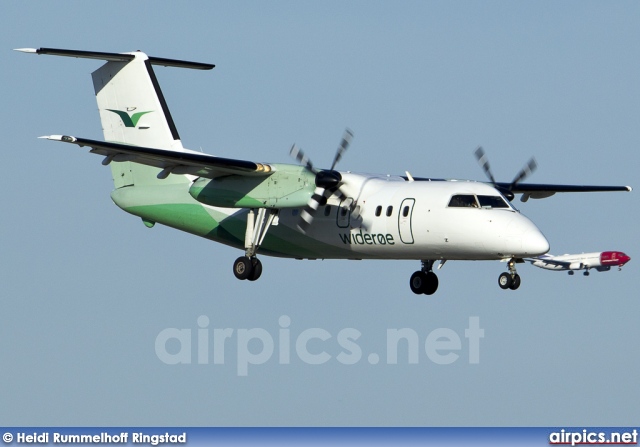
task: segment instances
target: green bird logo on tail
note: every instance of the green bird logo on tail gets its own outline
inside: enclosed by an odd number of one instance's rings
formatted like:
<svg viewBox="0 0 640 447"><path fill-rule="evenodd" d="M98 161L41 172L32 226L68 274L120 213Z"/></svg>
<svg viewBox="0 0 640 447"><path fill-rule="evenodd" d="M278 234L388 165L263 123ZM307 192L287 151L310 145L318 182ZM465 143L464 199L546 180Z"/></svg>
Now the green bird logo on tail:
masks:
<svg viewBox="0 0 640 447"><path fill-rule="evenodd" d="M126 127L133 127L135 128L138 122L142 116L148 113L151 113L152 111L137 112L130 116L127 112L118 110L110 109L106 109L119 115L123 122Z"/></svg>

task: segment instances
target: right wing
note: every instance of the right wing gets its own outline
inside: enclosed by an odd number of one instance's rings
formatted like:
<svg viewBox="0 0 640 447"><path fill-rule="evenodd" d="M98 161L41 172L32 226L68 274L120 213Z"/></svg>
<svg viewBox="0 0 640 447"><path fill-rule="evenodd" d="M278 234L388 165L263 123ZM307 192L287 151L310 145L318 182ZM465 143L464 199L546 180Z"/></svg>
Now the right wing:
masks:
<svg viewBox="0 0 640 447"><path fill-rule="evenodd" d="M558 193L583 192L629 192L633 189L629 186L604 186L582 185L537 184L519 183L514 186L509 183L496 182L496 187L509 191L514 194L522 194L521 201L525 202L530 198L537 199L546 198Z"/></svg>

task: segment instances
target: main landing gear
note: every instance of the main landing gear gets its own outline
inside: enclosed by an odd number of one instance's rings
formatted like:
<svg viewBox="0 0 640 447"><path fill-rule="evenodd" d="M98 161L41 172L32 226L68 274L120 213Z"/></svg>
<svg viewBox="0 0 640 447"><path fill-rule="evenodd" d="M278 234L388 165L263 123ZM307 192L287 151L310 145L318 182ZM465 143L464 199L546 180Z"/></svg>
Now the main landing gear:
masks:
<svg viewBox="0 0 640 447"><path fill-rule="evenodd" d="M261 276L262 270L262 263L256 256L258 248L262 243L265 236L269 228L277 216L278 210L260 208L257 213L257 217L254 209L250 209L247 216L247 227L245 235L245 255L236 259L233 265L233 272L237 279L244 280L255 281Z"/></svg>
<svg viewBox="0 0 640 447"><path fill-rule="evenodd" d="M256 257L251 258L247 256L243 256L236 259L233 265L233 272L237 279L244 280L254 281L258 279L261 275L262 271L262 265L260 260Z"/></svg>
<svg viewBox="0 0 640 447"><path fill-rule="evenodd" d="M501 289L508 289L514 290L518 289L521 283L521 279L516 270L515 265L515 259L513 258L508 261L509 272L505 272L500 275L498 279L498 283Z"/></svg>
<svg viewBox="0 0 640 447"><path fill-rule="evenodd" d="M431 295L435 293L438 287L438 279L436 275L433 271L434 260L422 260L422 269L413 273L410 279L410 287L413 293Z"/></svg>

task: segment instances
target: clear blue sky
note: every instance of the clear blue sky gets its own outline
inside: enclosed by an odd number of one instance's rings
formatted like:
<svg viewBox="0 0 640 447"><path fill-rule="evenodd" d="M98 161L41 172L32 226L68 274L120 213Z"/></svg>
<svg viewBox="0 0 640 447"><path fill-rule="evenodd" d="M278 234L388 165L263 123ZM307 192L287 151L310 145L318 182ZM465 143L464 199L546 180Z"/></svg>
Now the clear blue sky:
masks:
<svg viewBox="0 0 640 447"><path fill-rule="evenodd" d="M154 56L215 63L214 71L202 72L158 67L156 71L185 146L221 156L287 163L290 144L298 142L320 166L330 163L344 127L352 128L356 137L340 168L357 171L485 180L472 154L479 144L487 150L497 179L508 182L532 154L540 165L531 182L639 185L640 5L636 2L187 2L66 2L1 2L0 21L3 148L1 262L3 289L0 316L0 420L6 425L463 425L636 425L640 408L638 338L638 193L567 195L516 205L544 231L555 254L622 249L633 258L623 272L594 273L588 278L518 266L523 283L517 293L499 290L496 279L505 266L497 262L449 262L439 272L440 288L434 297L412 295L407 281L419 262L365 261L295 261L262 257L264 272L258 283L238 282L230 268L239 251L160 226L150 229L112 204L108 195L114 185L100 158L79 148L36 139L40 135L65 134L102 139L90 75L100 61L24 55L10 50L22 47L52 47L117 52L142 50ZM433 330L446 327L461 337L460 359L448 365L434 364L421 347L418 364L407 364L406 348L395 366L385 362L386 331L401 328L415 330L422 345ZM238 378L235 351L240 329L262 328L278 340L283 315L290 319L291 364L279 364L277 351L264 365L250 366L248 376ZM196 364L198 317L209 317L208 329L234 328L225 365ZM166 328L190 329L194 337L192 364L168 366L156 356L155 339ZM311 341L310 351L326 351L333 359L322 365L308 365L295 356L295 338L308 328L322 328L333 336L327 342ZM344 327L359 330L362 359L353 366L339 363L337 335ZM479 345L479 364L469 364L470 347L463 333L475 316L486 333ZM370 365L369 353L379 354L381 362Z"/></svg>

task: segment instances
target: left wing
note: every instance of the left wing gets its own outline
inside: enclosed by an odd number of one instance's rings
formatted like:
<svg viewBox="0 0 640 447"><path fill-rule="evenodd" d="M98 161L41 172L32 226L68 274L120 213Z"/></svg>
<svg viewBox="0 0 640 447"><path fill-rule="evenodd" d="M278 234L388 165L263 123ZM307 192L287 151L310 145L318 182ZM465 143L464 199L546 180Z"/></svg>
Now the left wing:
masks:
<svg viewBox="0 0 640 447"><path fill-rule="evenodd" d="M128 161L161 168L158 178L165 178L170 174L188 174L208 178L214 178L226 175L263 176L270 175L273 171L272 167L267 164L218 157L189 150L177 151L121 144L60 135L43 136L41 138L75 144L81 147L87 146L91 148L90 152L105 156L102 164L107 165L112 161Z"/></svg>

